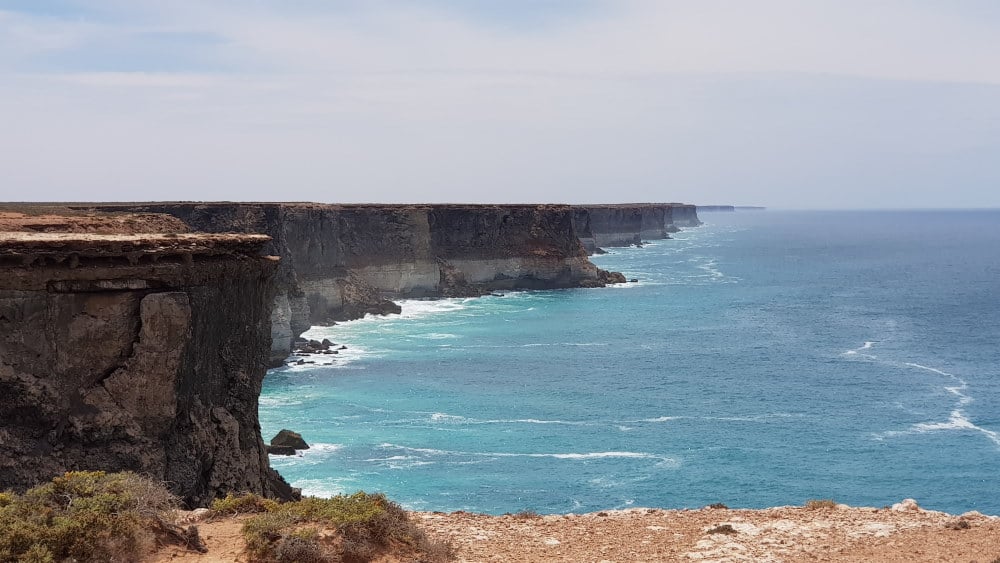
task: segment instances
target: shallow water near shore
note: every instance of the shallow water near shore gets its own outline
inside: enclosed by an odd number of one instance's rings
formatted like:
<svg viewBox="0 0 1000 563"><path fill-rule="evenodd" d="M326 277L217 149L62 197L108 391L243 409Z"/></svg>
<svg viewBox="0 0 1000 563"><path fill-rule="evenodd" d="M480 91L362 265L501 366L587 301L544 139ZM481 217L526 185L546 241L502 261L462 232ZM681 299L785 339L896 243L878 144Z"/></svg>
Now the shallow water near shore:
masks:
<svg viewBox="0 0 1000 563"><path fill-rule="evenodd" d="M260 412L265 439L284 427L299 431L314 447L295 457L271 457L272 465L308 495L379 489L409 508L420 510L579 512L634 506L681 508L722 502L732 507L765 507L827 497L853 505L883 506L913 496L923 507L954 512L1000 513L1000 211L790 212L704 213L706 225L639 248L613 249L593 262L640 281L610 288L510 293L502 297L402 302L403 315L352 321L306 334L348 345L339 355L314 358L323 365L278 368L265 377Z"/></svg>

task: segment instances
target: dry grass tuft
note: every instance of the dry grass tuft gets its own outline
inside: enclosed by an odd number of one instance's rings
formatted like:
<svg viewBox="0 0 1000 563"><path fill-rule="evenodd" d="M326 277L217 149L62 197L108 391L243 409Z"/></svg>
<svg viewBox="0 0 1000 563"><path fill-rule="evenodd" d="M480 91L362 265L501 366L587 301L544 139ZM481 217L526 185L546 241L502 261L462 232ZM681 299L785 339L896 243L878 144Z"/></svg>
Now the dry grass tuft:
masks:
<svg viewBox="0 0 1000 563"><path fill-rule="evenodd" d="M739 532L729 524L722 524L710 529L706 533L710 535L717 534L734 535Z"/></svg>
<svg viewBox="0 0 1000 563"><path fill-rule="evenodd" d="M838 503L831 499L810 499L805 504L805 508L811 510L830 510L836 508Z"/></svg>

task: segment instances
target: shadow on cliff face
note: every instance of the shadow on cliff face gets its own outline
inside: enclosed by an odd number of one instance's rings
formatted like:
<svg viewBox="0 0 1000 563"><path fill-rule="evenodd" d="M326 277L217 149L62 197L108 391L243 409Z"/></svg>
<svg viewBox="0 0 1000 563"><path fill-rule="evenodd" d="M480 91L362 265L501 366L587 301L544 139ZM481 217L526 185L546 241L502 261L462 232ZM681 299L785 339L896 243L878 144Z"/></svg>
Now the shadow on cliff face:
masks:
<svg viewBox="0 0 1000 563"><path fill-rule="evenodd" d="M202 506L231 491L249 491L289 499L294 492L268 465L257 417L257 401L266 368L275 261L259 255L263 239L239 236L203 241L188 238L174 245L188 254L177 257L146 241L89 235L84 239L59 240L50 253L34 238L32 260L0 262L0 489L23 490L69 470L134 471L164 482L190 506ZM0 254L9 259L24 241L0 239ZM114 261L126 244L134 244L129 260ZM86 252L99 253L106 247L109 257L88 258ZM157 260L147 260L145 252L154 253ZM75 261L58 252L72 253Z"/></svg>

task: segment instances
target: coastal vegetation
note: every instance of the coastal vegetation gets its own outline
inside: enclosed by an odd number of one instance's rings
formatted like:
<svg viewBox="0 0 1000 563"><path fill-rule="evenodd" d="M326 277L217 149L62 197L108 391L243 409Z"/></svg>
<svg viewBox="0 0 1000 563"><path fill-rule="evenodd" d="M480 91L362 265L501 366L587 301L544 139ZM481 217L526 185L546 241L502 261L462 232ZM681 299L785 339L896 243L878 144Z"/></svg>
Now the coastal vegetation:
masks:
<svg viewBox="0 0 1000 563"><path fill-rule="evenodd" d="M58 561L134 561L153 549L157 542L184 542L188 534L172 522L172 511L180 503L162 484L132 473L69 472L22 494L0 493L0 562L43 563ZM191 539L198 545L195 533Z"/></svg>
<svg viewBox="0 0 1000 563"><path fill-rule="evenodd" d="M295 502L280 503L252 494L238 496L229 495L212 503L212 513L221 516L253 515L244 521L242 531L250 561L301 562L306 563L332 561L362 562L371 560L385 553L411 553L423 561L434 562L448 561L453 558L451 545L430 541L398 504L389 500L382 493L359 492L349 495L339 495L329 498L307 497Z"/></svg>
<svg viewBox="0 0 1000 563"><path fill-rule="evenodd" d="M179 545L192 551L206 551L195 526L182 527L177 524L180 501L163 484L133 473L69 472L22 494L0 492L0 563L109 562L141 561L163 545ZM242 533L246 543L246 557L251 561L315 563L339 561L358 562L370 561L386 553L407 554L428 562L443 562L454 558L451 545L430 541L401 507L381 494L357 493L324 499L308 497L298 501L282 503L253 494L232 495L216 500L208 514L211 518L243 518Z"/></svg>

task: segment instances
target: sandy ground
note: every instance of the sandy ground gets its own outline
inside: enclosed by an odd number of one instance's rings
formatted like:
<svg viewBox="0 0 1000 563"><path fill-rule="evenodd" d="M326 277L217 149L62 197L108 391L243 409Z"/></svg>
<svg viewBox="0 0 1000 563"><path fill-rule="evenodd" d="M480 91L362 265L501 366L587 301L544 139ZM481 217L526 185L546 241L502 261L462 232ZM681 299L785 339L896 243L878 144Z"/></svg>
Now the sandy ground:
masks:
<svg viewBox="0 0 1000 563"><path fill-rule="evenodd" d="M411 513L433 539L450 541L457 549L459 562L651 562L655 561L778 562L826 561L863 562L962 562L993 563L1000 555L1000 518L971 513L958 517L938 512L923 511L908 503L886 509L839 507L819 509L783 507L760 510L701 509L697 510L636 509L576 515L531 516L527 515L492 516L467 513ZM159 563L174 561L209 563L238 561L243 546L239 535L240 519L200 522L201 535L210 549L207 554L186 553L175 548L161 550L153 560ZM389 556L384 561L399 561Z"/></svg>

